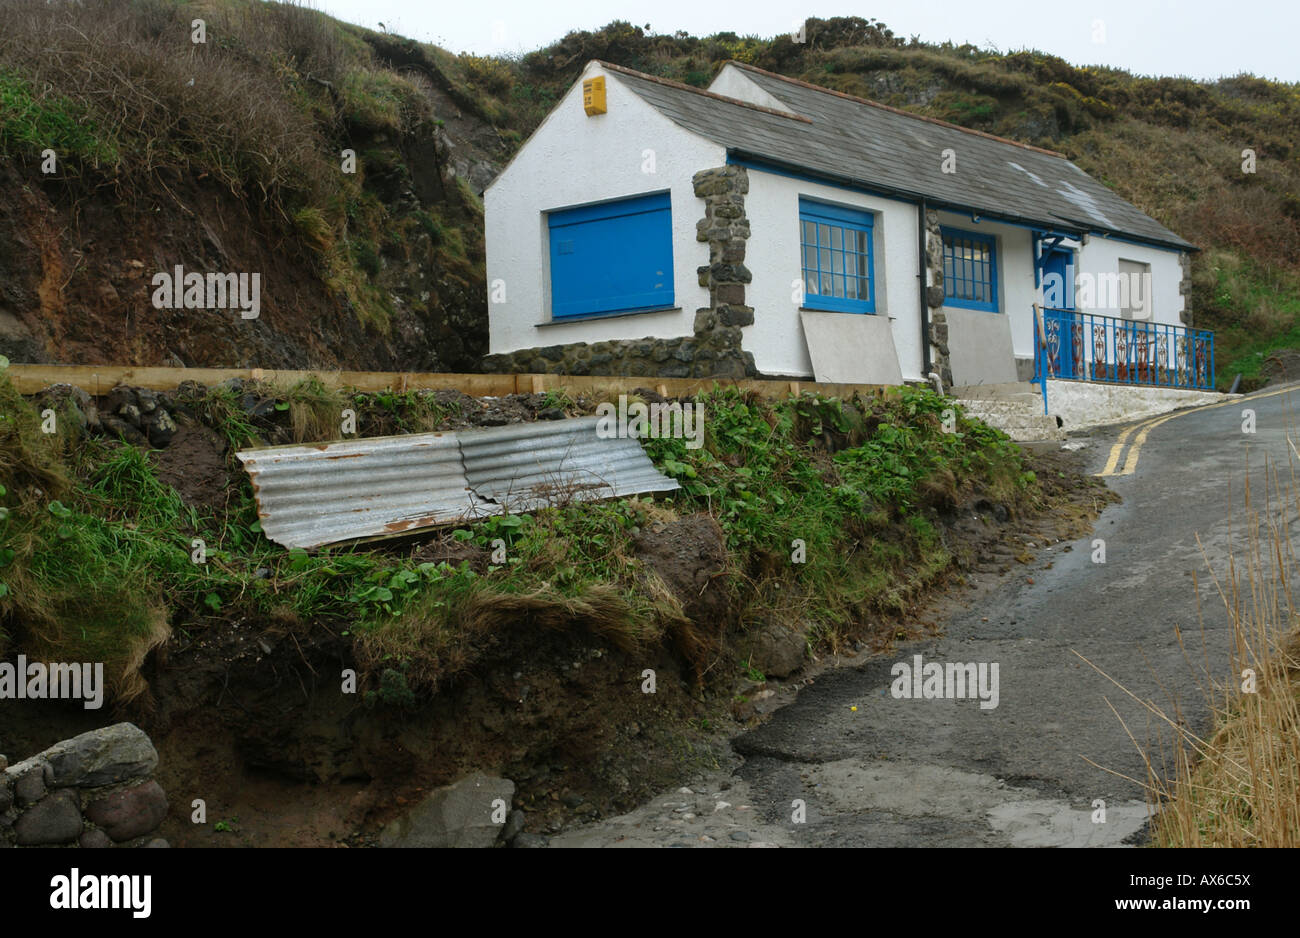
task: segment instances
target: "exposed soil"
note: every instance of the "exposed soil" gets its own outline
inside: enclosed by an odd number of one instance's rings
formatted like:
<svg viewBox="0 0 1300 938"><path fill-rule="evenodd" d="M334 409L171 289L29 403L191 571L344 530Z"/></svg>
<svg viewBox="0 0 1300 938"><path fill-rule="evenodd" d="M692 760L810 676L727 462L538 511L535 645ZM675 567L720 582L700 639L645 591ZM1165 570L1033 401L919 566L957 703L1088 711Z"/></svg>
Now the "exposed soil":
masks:
<svg viewBox="0 0 1300 938"><path fill-rule="evenodd" d="M176 845L371 843L381 826L427 790L452 781L473 767L504 775L517 783L516 805L527 811L529 831L557 830L560 819L624 811L681 774L716 764L707 735L688 726L691 716L719 719L712 707L692 697L680 663L663 650L639 658L610 650L580 636L535 631L522 624L494 649L492 658L427 703L408 709L341 692L343 668L350 666L346 640L314 629L310 638L267 623L230 623L193 641L179 640L151 681L159 709L139 721L160 750L159 780L176 804L203 797L209 805L209 826L197 827L178 811L164 824L163 835ZM242 836L218 837L210 821L237 815ZM641 693L641 673L647 667L657 671L656 694Z"/></svg>
<svg viewBox="0 0 1300 938"><path fill-rule="evenodd" d="M455 567L465 562L477 573L482 574L488 570L492 553L475 544L457 539L448 534L436 536L431 540L417 547L412 556L417 563L447 563Z"/></svg>
<svg viewBox="0 0 1300 938"><path fill-rule="evenodd" d="M696 669L696 674L713 662L721 650L724 631L730 620L729 594L725 579L728 558L724 534L715 520L707 514L698 514L669 523L658 523L641 532L634 540L634 546L649 576L657 577L681 606L683 614L688 621L673 629L672 636L676 648Z"/></svg>
<svg viewBox="0 0 1300 938"><path fill-rule="evenodd" d="M160 480L174 488L188 506L198 508L211 508L224 513L228 501L236 490L236 479L227 464L227 443L219 434L209 428L190 421L181 420L175 436L165 448L151 453Z"/></svg>
<svg viewBox="0 0 1300 938"><path fill-rule="evenodd" d="M490 124L461 112L442 90L431 88L431 106L453 123L428 134L396 141L356 131L349 143L360 151L380 146L401 164L387 175L377 165L370 175L372 191L395 221L424 210L465 231L464 253L454 257L439 251L428 232L415 231L399 244L384 243L382 263L365 285L386 295L388 323L365 322L344 293L329 283L324 261L289 222L255 199L228 191L210 177L168 168L132 181L129 193L43 174L36 162L0 161L0 352L15 362L281 368L348 368L368 370L476 371L487 349L486 288L482 274L481 218L472 217L451 173L466 177L481 188L495 176L506 148ZM153 276L179 266L187 273L246 273L260 277L260 311L255 319L242 319L239 309L155 308Z"/></svg>

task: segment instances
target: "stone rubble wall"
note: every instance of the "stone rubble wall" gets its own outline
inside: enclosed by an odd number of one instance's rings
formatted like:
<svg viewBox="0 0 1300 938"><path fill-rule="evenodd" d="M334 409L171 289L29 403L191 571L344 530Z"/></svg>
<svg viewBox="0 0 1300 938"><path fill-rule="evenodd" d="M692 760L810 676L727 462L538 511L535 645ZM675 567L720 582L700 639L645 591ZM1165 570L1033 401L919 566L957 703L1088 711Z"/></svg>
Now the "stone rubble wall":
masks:
<svg viewBox="0 0 1300 938"><path fill-rule="evenodd" d="M750 229L743 202L748 191L747 169L736 166L724 166L697 172L693 178L695 194L705 202L705 216L697 222L697 240L709 244L709 264L696 269L700 285L709 288L710 306L696 310L692 336L662 337L545 346L486 356L482 368L486 372L681 378L706 377L738 378L755 377L757 373L752 354L742 349L742 328L754 323L754 308L745 305L745 287L753 278L744 263Z"/></svg>
<svg viewBox="0 0 1300 938"><path fill-rule="evenodd" d="M150 835L160 826L169 808L164 791L152 777L158 762L157 752L146 734L133 724L124 722L81 734L11 766L0 754L0 846L69 846L92 847L134 846L167 847L167 841Z"/></svg>
<svg viewBox="0 0 1300 938"><path fill-rule="evenodd" d="M1181 272L1181 278L1179 286L1179 294L1183 297L1184 307L1180 315L1180 322L1189 328L1193 327L1193 321L1192 294L1193 290L1192 271L1192 258L1189 252L1179 252L1179 261Z"/></svg>
<svg viewBox="0 0 1300 938"><path fill-rule="evenodd" d="M928 209L925 214L926 239L925 264L929 275L926 292L926 303L929 308L929 339L931 346L931 368L939 377L945 389L953 385L949 347L949 328L943 307L945 291L942 232L938 213Z"/></svg>

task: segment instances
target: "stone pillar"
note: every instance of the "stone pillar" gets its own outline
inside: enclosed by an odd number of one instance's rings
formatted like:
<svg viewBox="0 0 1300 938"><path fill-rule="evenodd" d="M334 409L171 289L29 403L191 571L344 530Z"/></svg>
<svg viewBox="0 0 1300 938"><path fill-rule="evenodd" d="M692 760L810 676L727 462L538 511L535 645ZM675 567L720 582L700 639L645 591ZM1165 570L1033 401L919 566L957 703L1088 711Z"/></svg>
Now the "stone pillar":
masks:
<svg viewBox="0 0 1300 938"><path fill-rule="evenodd" d="M745 264L746 242L750 235L750 227L745 212L745 196L748 191L748 174L744 167L728 165L697 172L692 179L695 194L705 202L705 215L697 223L697 240L709 245L709 264L696 269L700 285L709 288L710 306L697 310L694 325L696 340L696 376L746 377L756 374L752 354L741 351L742 327L754 324L754 309L745 304L745 287L753 278Z"/></svg>
<svg viewBox="0 0 1300 938"><path fill-rule="evenodd" d="M945 293L942 234L938 214L934 211L927 211L925 215L926 239L925 261L926 269L923 274L926 278L926 302L930 310L929 340L931 345L932 369L939 375L945 389L953 385L948 342L948 326L942 309Z"/></svg>
<svg viewBox="0 0 1300 938"><path fill-rule="evenodd" d="M1191 257L1190 252L1180 252L1179 261L1182 275L1179 286L1179 294L1183 297L1184 306L1180 316L1181 322L1189 328L1193 327Z"/></svg>

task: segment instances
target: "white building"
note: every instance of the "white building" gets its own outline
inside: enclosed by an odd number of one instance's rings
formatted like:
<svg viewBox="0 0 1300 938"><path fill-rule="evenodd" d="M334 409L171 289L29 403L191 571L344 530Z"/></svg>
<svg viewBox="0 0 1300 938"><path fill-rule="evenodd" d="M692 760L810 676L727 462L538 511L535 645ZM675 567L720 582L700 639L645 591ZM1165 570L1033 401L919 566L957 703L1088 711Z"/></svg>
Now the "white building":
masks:
<svg viewBox="0 0 1300 938"><path fill-rule="evenodd" d="M1185 303L1188 252L1196 248L1079 170L1062 155L869 102L734 62L726 64L706 91L594 60L485 193L491 363L502 370L677 376L753 374L873 383L921 380L932 371L959 385L1025 380L1034 374L1037 350L1049 373L1062 377L1205 386L1211 379L1206 333L1191 333Z"/></svg>

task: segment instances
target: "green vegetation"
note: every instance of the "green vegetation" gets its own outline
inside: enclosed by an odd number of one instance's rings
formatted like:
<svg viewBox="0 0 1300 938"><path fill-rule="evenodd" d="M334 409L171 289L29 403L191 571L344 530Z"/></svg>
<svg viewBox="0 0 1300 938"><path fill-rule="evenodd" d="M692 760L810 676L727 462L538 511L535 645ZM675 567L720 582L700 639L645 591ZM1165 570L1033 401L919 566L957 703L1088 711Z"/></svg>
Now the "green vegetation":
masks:
<svg viewBox="0 0 1300 938"><path fill-rule="evenodd" d="M0 71L0 150L24 148L40 152L48 148L80 161L97 165L101 162L112 163L118 158L116 152L98 136L96 126L75 103L62 96L39 97L34 94L30 84L14 71Z"/></svg>
<svg viewBox="0 0 1300 938"><path fill-rule="evenodd" d="M629 651L670 639L704 670L720 650L684 614L681 600L640 559L635 540L642 531L702 511L714 517L725 537L731 620L708 627L737 626L769 613L811 620L832 645L861 630L874 614L897 615L944 576L952 561L939 532L941 514L976 492L1014 507L1031 505L1039 491L1016 449L998 432L948 412L951 402L928 391L903 390L878 399L843 401L806 396L773 404L726 389L701 396L707 433L699 450L671 438L646 441L652 459L684 485L670 498L632 498L493 517L453 532L481 561L431 562L388 544L287 551L263 538L247 476L223 509L188 506L158 475L153 456L123 443L41 432L39 413L0 378L0 644L63 660L104 660L119 700L144 692L139 665L172 627L195 633L229 620L274 623L292 630L326 629L350 638L376 704L403 706L467 668L524 622L543 629L582 630ZM421 392L363 395L308 382L260 391L272 405L268 417L249 417L236 390L219 386L188 402L195 413L236 448L263 442L269 420L300 442L335 438L343 406L355 408L362 434L430 430L455 411ZM794 540L805 542L806 563L788 562ZM547 404L590 408L556 392Z"/></svg>
<svg viewBox="0 0 1300 938"><path fill-rule="evenodd" d="M816 622L825 639L835 643L871 613L898 614L947 570L951 560L933 523L935 512L947 509L976 486L1009 505L1027 504L1036 488L1024 473L1018 449L1000 432L964 418L951 401L924 390L901 389L879 400L845 402L808 396L772 405L727 390L703 397L707 415L704 447L688 451L683 440L646 440L646 448L663 468L681 481L694 509L710 511L720 524L739 573L737 598L749 597L749 616L771 611ZM795 540L804 542L805 562L789 563ZM797 588L772 573L789 571ZM943 418L952 417L954 433L945 432Z"/></svg>
<svg viewBox="0 0 1300 938"><path fill-rule="evenodd" d="M735 605L747 616L768 607L817 619L833 642L866 610L897 612L945 571L949 560L927 515L974 483L1016 504L1034 490L1014 449L995 431L960 421L956 435L941 431L943 399L911 390L856 408L811 397L771 406L725 391L704 397L709 429L703 449L687 450L681 440L651 441L654 459L685 482L685 493L665 503L636 499L491 518L456 535L487 551L504 541L508 560L485 571L359 550L283 551L261 538L246 481L227 518L207 517L187 508L158 480L146 455L130 446L82 444L75 460L30 433L37 417L26 403L11 397L10 408L26 422L12 464L34 461L48 478L67 479L65 501L13 508L5 530L7 605L25 624L23 647L108 656L125 682L153 642L166 615L191 630L224 615L273 616L300 623L332 623L354 636L359 659L380 678L379 702L404 701L400 687L428 689L469 666L498 633L523 619L552 628L585 628L625 648L644 646L686 626L680 603L644 572L631 539L650 524L700 510L711 511L724 530L732 564ZM344 396L313 383L284 390L296 439L326 439ZM412 430L436 421L437 409L419 395L384 394L365 400L366 420ZM201 401L201 413L237 447L257 440L257 432L230 389L214 389ZM796 537L806 541L808 562L778 576L771 563ZM833 455L808 443L836 433L846 446ZM207 545L207 564L192 563L191 546L197 536ZM24 475L10 471L5 477L21 490ZM23 446L45 447L34 460Z"/></svg>
<svg viewBox="0 0 1300 938"><path fill-rule="evenodd" d="M1235 251L1219 250L1206 254L1198 274L1204 284L1203 294L1207 303L1217 314L1218 371L1222 381L1230 381L1240 373L1248 387L1255 382L1271 354L1280 349L1300 349L1300 272L1279 268L1265 268L1249 256Z"/></svg>

